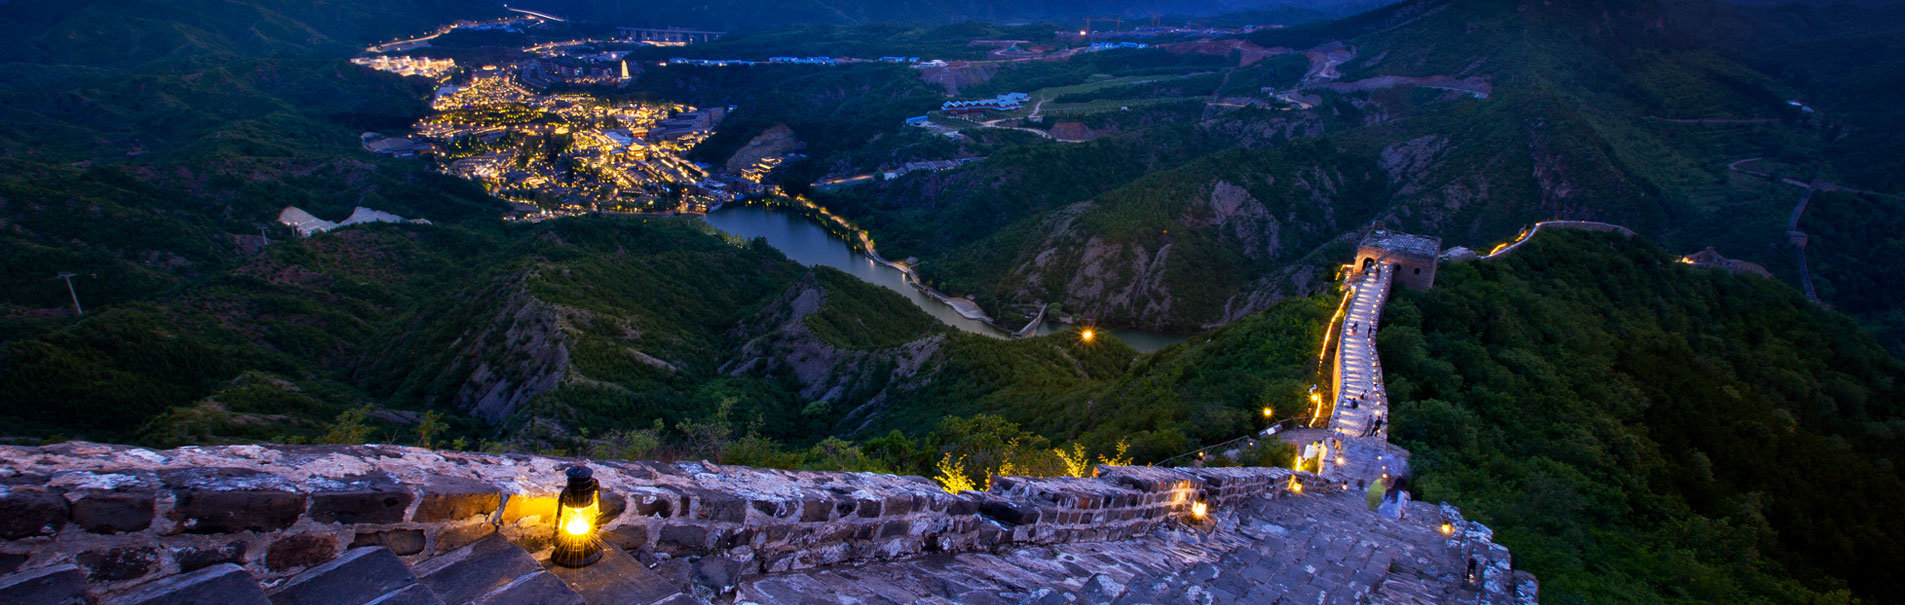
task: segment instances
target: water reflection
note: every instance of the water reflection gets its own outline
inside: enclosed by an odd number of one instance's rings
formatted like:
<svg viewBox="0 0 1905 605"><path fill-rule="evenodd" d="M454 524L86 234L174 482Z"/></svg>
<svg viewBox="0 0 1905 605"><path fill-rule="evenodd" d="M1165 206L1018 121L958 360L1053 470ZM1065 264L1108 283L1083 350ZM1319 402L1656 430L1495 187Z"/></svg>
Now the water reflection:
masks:
<svg viewBox="0 0 1905 605"><path fill-rule="evenodd" d="M724 208L706 216L704 220L719 230L747 239L761 237L789 258L804 265L822 265L841 270L861 279L897 292L940 321L965 331L1003 338L1006 334L987 323L963 317L949 306L931 298L905 282L902 272L857 252L816 224L794 213L753 206ZM1125 330L1101 331L1113 335L1141 351L1150 352L1185 340L1180 336ZM1037 334L1044 335L1071 329L1047 322L1040 327Z"/></svg>

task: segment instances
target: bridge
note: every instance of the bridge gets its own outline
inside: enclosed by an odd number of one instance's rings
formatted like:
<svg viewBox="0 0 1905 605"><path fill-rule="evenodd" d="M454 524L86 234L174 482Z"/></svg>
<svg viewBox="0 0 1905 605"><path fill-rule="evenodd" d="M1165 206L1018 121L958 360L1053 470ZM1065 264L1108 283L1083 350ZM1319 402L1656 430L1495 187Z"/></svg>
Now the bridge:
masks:
<svg viewBox="0 0 1905 605"><path fill-rule="evenodd" d="M544 13L522 9L506 7L506 10L544 19L559 22L566 22L568 20Z"/></svg>

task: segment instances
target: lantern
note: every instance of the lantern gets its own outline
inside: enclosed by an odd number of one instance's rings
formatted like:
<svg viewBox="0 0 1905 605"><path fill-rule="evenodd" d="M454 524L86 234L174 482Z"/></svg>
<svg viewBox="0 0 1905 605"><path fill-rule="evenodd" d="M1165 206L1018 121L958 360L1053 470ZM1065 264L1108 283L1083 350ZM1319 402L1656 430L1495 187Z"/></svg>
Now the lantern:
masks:
<svg viewBox="0 0 1905 605"><path fill-rule="evenodd" d="M566 470L567 484L558 496L555 545L551 557L551 562L566 567L583 567L598 561L602 555L601 547L596 538L597 523L599 519L598 483L592 476L592 471L584 466L575 466Z"/></svg>
<svg viewBox="0 0 1905 605"><path fill-rule="evenodd" d="M1193 519L1201 521L1205 518L1208 510L1207 503L1203 495L1199 494L1193 503L1191 509L1191 514Z"/></svg>

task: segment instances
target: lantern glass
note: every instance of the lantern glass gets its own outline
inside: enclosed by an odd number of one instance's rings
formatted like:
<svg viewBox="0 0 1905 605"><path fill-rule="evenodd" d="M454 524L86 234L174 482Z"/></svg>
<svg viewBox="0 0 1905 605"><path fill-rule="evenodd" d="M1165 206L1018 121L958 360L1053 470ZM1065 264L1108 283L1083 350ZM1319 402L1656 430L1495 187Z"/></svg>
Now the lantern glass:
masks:
<svg viewBox="0 0 1905 605"><path fill-rule="evenodd" d="M596 535L600 512L598 483L592 476L592 471L585 466L575 466L566 471L568 482L559 495L555 526L555 543L550 562L567 567L582 567L592 564L602 557L602 547Z"/></svg>

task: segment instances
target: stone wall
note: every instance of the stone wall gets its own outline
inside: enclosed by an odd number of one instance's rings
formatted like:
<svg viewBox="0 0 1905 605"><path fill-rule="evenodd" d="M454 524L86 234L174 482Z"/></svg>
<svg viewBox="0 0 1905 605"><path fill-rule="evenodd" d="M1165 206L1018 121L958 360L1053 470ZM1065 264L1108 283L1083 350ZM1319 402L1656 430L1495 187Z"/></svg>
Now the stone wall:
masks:
<svg viewBox="0 0 1905 605"><path fill-rule="evenodd" d="M1298 482L1322 488L1322 479L1284 469L1103 467L1097 479L1000 477L987 493L948 494L926 478L862 473L783 471L687 462L582 461L555 457L449 452L397 446L253 446L189 447L163 451L76 442L39 447L0 447L0 574L70 563L82 568L95 592L109 595L157 578L234 562L262 580L285 578L355 546L382 545L414 564L497 532L533 553L548 546L564 468L586 462L602 485L602 538L649 561L688 556L721 556L741 575L903 559L927 553L989 551L1015 545L1121 540L1185 518L1200 495L1216 510L1255 497L1284 495Z"/></svg>

